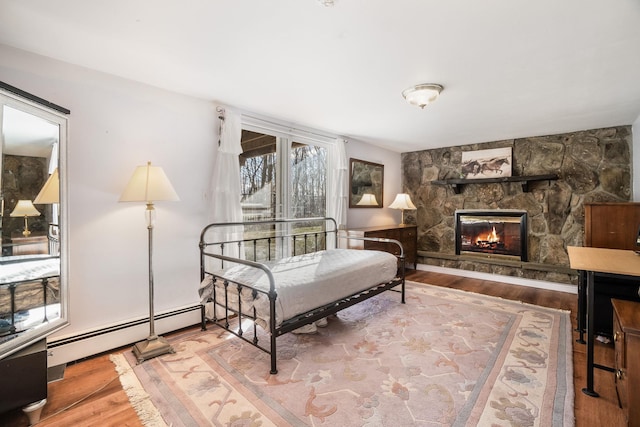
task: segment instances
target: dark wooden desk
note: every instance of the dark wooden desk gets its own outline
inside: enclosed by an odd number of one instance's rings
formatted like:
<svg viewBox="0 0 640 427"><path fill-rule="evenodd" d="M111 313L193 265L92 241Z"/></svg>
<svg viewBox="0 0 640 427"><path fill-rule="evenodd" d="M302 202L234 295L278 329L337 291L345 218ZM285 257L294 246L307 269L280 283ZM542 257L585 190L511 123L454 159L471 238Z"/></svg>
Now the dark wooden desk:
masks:
<svg viewBox="0 0 640 427"><path fill-rule="evenodd" d="M630 250L610 249L590 247L567 247L571 268L586 272L586 296L587 304L586 311L587 355L587 386L581 390L589 396L598 397L598 393L593 390L593 367L611 369L594 364L594 346L595 342L594 331L594 298L595 292L594 273L608 273L623 276L631 280L640 280L640 256Z"/></svg>

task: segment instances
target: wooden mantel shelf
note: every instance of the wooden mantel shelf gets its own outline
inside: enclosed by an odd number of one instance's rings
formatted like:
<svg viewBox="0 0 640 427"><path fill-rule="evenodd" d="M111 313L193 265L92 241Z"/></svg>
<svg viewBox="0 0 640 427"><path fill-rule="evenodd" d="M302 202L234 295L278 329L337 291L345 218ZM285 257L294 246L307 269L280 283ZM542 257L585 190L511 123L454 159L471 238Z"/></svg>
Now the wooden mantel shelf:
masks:
<svg viewBox="0 0 640 427"><path fill-rule="evenodd" d="M455 179L437 180L431 181L432 184L441 185L448 185L452 186L454 193L459 194L461 191L463 186L469 184L485 184L496 183L517 182L521 182L523 192L529 192L529 182L557 180L559 178L557 174L546 174L542 175L522 176L503 177L480 179Z"/></svg>

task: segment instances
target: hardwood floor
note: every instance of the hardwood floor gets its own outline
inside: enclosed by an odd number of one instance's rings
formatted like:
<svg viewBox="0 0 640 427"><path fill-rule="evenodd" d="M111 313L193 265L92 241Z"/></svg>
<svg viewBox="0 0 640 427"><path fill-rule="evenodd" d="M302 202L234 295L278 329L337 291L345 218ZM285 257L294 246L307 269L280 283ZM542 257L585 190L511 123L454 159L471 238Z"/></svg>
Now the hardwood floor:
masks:
<svg viewBox="0 0 640 427"><path fill-rule="evenodd" d="M48 402L42 413L42 420L37 426L142 426L122 389L113 365L106 354L75 363L67 367L63 380L48 385ZM594 388L601 394L599 398L588 397L580 391L586 383L586 362L585 345L575 343L578 333L574 331L573 359L576 427L605 425L613 427L626 426L626 421L618 404L613 373L597 369L594 373ZM425 283L474 292L570 311L574 329L576 325L577 295L495 282L421 271L409 271L406 279ZM10 427L28 426L27 418L20 409L0 415L0 425ZM613 346L597 343L595 357L596 363L613 367ZM130 351L129 346L113 352Z"/></svg>

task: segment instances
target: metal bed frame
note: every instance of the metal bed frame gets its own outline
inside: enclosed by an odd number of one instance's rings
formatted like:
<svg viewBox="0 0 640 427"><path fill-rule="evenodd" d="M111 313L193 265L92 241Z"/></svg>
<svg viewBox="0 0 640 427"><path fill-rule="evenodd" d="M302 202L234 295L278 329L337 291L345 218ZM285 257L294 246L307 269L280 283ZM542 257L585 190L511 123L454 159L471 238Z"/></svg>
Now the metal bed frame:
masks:
<svg viewBox="0 0 640 427"><path fill-rule="evenodd" d="M207 327L205 304L212 302L214 307L211 322L242 339L246 342L270 354L271 364L270 374L277 374L277 337L319 320L395 287L400 287L401 303L405 303L405 259L402 243L393 239L345 236L339 236L336 221L332 218L282 219L209 224L202 230L199 245L200 249L201 281L209 274L213 277L213 297L201 304L201 324L203 332ZM276 282L270 269L262 261L277 259L277 247L291 247L291 256L301 255L327 249L327 241L333 236L333 247L338 248L338 238L347 238L351 240L373 241L398 244L399 249L397 274L391 281L379 284L346 297L318 307L289 319L284 319L279 326L276 321L276 305L277 293ZM246 284L237 283L207 269L206 264L209 259L215 259L223 267L225 262L241 264L262 270L269 279L270 287L268 291L261 290ZM250 289L254 298L260 293L268 296L270 309L269 328L270 341L268 347L262 344L258 338L255 307L250 313L243 312L240 295L243 289ZM231 227L253 227L255 226L267 227L270 231L266 236L250 237L231 238L231 240L211 238L210 234L216 230ZM305 225L322 223L320 231L300 231L292 230L293 224ZM253 331L249 338L245 337L242 325L244 319L253 320ZM225 255L225 251L229 246L240 253L254 257L251 259L242 259L238 257ZM217 292L219 292L216 282L222 282L224 291L224 304L218 302ZM237 307L229 307L229 292L236 292L238 297ZM229 321L230 317L238 317L237 328L232 330ZM266 253L264 259L260 256L258 249L266 246ZM221 307L225 314L219 318L217 307ZM216 247L220 253L213 253ZM272 251L274 244L276 249Z"/></svg>

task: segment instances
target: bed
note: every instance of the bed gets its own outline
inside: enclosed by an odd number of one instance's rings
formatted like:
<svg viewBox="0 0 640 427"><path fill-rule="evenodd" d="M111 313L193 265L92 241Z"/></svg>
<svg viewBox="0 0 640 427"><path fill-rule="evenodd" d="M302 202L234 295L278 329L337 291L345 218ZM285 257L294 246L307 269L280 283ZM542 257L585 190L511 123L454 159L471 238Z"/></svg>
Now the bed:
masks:
<svg viewBox="0 0 640 427"><path fill-rule="evenodd" d="M0 337L3 337L8 334L15 334L20 332L22 328L27 328L33 319L25 320L25 313L36 307L44 307L48 304L58 302L59 294L60 260L58 256L42 255L17 255L0 257ZM46 321L46 311L44 311L43 318L39 321ZM48 301L47 294L52 294L53 298ZM37 303L32 302L35 296ZM1 342L5 338L0 338Z"/></svg>
<svg viewBox="0 0 640 427"><path fill-rule="evenodd" d="M202 329L206 330L208 322L213 323L269 354L271 361L270 374L277 374L277 337L313 324L343 309L388 290L398 291L401 304L405 302L405 260L401 243L397 240L348 236L349 240L370 240L397 244L400 248L398 256L383 251L338 248L338 242L343 236L338 231L335 220L331 218L307 218L209 224L201 231L200 248L201 281L199 289L201 308ZM261 328L268 332L268 345L259 340L257 328ZM245 328L245 320L250 320L252 326Z"/></svg>

